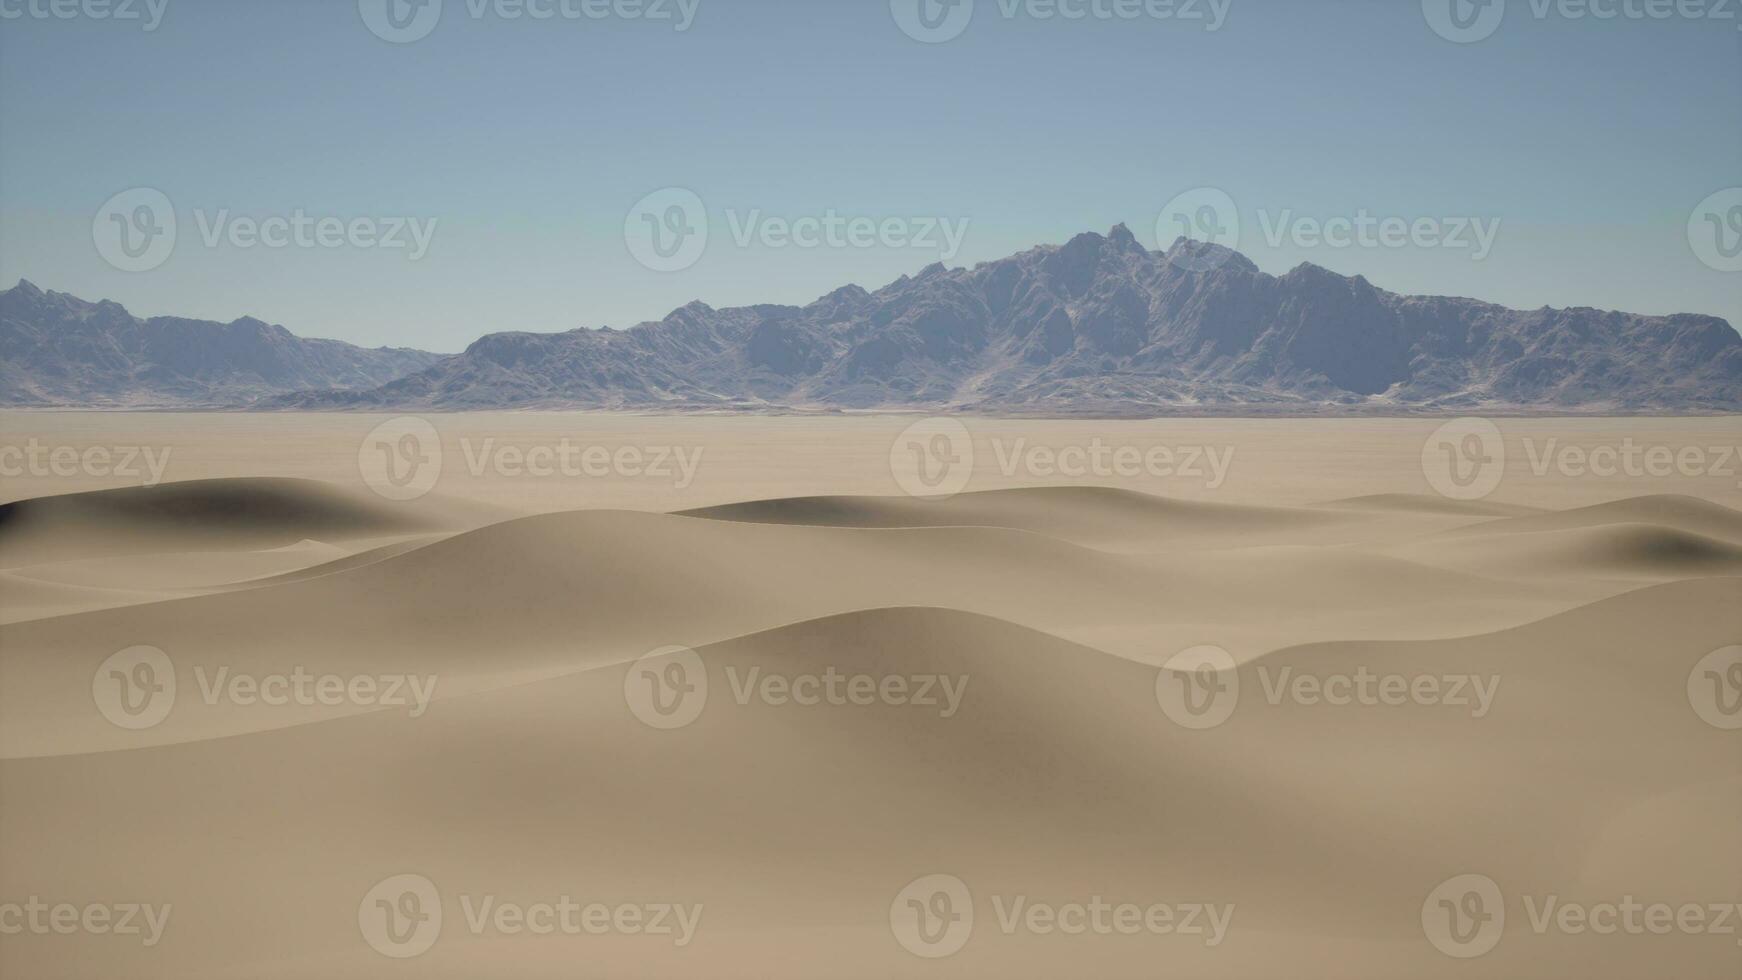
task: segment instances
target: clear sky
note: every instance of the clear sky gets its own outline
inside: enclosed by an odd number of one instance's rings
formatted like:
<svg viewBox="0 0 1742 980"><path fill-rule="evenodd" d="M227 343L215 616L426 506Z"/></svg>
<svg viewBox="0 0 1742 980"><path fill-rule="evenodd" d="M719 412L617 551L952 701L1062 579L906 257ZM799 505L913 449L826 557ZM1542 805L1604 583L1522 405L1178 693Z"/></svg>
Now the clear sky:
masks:
<svg viewBox="0 0 1742 980"><path fill-rule="evenodd" d="M941 232L920 245L793 246L767 240L766 218L966 219L966 233L948 265L968 265L1125 221L1146 245L1157 247L1157 216L1174 196L1203 186L1224 190L1240 212L1240 249L1270 273L1310 261L1399 292L1467 295L1521 307L1585 305L1647 313L1708 312L1742 325L1742 272L1722 272L1696 255L1688 222L1710 194L1742 185L1742 2L1727 0L1714 18L1601 18L1512 0L1485 40L1457 44L1436 33L1421 0L1228 0L1223 24L1150 16L1142 0L1061 0L1084 18L1042 17L1054 0L978 0L960 35L936 44L909 37L889 0L697 0L689 28L643 16L590 17L600 0L447 0L427 37L396 44L370 30L388 0L169 0L154 31L146 0L0 0L0 264L0 275L153 314L276 321L301 334L453 352L486 332L633 325L697 298L714 305L807 301L850 281L872 289L944 257ZM625 243L625 221L644 196L670 186L694 191L707 211L708 248L679 272L648 269ZM121 272L101 255L92 229L113 194L142 186L162 192L176 214L175 250L148 272ZM234 221L300 213L312 219L435 221L424 256L347 239L333 246L240 247ZM1445 243L1326 247L1297 222L1361 217L1444 221ZM1487 255L1455 245L1459 220L1500 221ZM87 14L126 1L142 20L97 19ZM1594 0L1599 8L1642 10L1659 0ZM755 220L748 245L734 234Z"/></svg>

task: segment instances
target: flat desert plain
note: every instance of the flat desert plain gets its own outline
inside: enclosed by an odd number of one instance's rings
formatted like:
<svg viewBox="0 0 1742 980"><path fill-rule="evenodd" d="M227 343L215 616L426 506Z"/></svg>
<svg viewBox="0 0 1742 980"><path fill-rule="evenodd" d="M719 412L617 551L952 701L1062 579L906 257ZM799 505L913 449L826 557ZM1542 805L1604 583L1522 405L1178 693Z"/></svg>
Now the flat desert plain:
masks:
<svg viewBox="0 0 1742 980"><path fill-rule="evenodd" d="M1061 978L1729 978L1742 969L1742 428L1735 419L1031 421L868 416L9 414L0 419L0 976L11 978Z"/></svg>

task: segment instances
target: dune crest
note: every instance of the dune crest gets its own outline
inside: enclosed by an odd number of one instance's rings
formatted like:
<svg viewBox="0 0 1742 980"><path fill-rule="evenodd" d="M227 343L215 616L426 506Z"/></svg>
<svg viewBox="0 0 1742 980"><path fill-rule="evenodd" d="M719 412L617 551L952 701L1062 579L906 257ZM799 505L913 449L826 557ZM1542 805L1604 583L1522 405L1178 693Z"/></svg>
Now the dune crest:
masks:
<svg viewBox="0 0 1742 980"><path fill-rule="evenodd" d="M1319 961L1361 980L1455 980L1468 970L1423 939L1422 898L1455 874L1494 874L1508 893L1595 902L1617 893L1726 900L1742 861L1730 804L1741 787L1714 653L1742 641L1742 550L1733 509L1689 497L1640 497L1576 507L1447 504L1401 491L1283 507L1185 499L1103 487L1017 487L928 502L873 493L759 499L699 508L593 508L585 488L529 489L547 505L504 520L436 498L403 507L314 481L239 480L20 501L0 531L12 567L1 569L0 880L10 891L132 895L141 881L177 912L150 965L161 976L377 978L389 964L359 933L358 906L378 883L409 873L428 877L446 910L442 936L411 964L417 976L909 976L919 961L891 934L890 903L915 880L950 874L969 887L980 921L940 976L1270 977ZM1595 945L1513 928L1488 962L1508 976L1726 976L1734 948L1626 935ZM521 935L467 926L480 895L509 903L674 901L706 908L683 949L628 935ZM1054 904L1093 900L1229 910L1222 940L1143 934L1101 942L998 925L1011 897ZM0 975L56 976L63 952L43 936L0 944ZM79 948L86 975L137 975L137 950L97 943ZM238 901L235 881L269 883Z"/></svg>

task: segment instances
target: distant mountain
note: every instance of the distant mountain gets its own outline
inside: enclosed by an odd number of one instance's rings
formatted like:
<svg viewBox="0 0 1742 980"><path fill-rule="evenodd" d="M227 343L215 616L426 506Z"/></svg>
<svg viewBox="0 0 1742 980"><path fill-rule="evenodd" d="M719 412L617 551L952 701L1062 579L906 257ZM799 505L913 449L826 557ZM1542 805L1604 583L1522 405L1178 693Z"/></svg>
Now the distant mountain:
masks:
<svg viewBox="0 0 1742 980"><path fill-rule="evenodd" d="M424 410L579 408L695 410L913 409L1016 414L1099 415L1517 412L1742 412L1742 337L1722 319L1697 315L1651 317L1584 309L1517 311L1468 299L1399 296L1307 263L1276 278L1235 252L1182 239L1165 252L1148 251L1121 226L963 270L934 265L872 293L847 285L804 307L767 305L718 310L697 302L629 330L585 329L555 334L488 334L454 358L333 346L350 372L343 381L309 381L309 371L277 373L286 393L257 403L261 408ZM14 355L13 293L0 296L6 319L4 380L9 388L45 389L45 379ZM112 382L77 375L87 396L119 404ZM64 355L48 363L64 378L94 359ZM394 359L369 380L362 357ZM126 315L59 296L57 304ZM280 332L283 344L317 345Z"/></svg>
<svg viewBox="0 0 1742 980"><path fill-rule="evenodd" d="M1281 278L1265 274L1245 257L1213 245L1181 240L1165 253L1146 250L1121 226L968 269L928 268L873 293L848 285L804 307L770 305L718 310L697 302L631 330L578 330L557 334L505 333L485 336L460 355L370 391L306 393L279 398L270 407L459 410L481 408L857 409L908 408L986 412L1108 415L1424 411L1656 412L1742 410L1742 337L1720 318L1696 315L1649 317L1585 309L1518 311L1467 299L1400 296L1306 263Z"/></svg>
<svg viewBox="0 0 1742 980"><path fill-rule="evenodd" d="M174 407L242 407L269 396L310 389L373 388L440 362L443 356L408 349L365 349L337 341L299 338L284 328L247 317L228 324L171 317L139 319L114 302L89 302L22 282L0 294L0 406L27 407L169 408Z"/></svg>

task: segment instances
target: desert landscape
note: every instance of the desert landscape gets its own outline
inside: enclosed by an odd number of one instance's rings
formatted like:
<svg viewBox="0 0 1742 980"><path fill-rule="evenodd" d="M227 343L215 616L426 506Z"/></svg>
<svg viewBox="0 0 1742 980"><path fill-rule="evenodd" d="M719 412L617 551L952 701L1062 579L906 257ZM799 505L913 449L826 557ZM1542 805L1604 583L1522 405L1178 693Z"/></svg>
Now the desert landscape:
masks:
<svg viewBox="0 0 1742 980"><path fill-rule="evenodd" d="M1716 0L731 0L0 0L0 980L1739 980L1742 961L1742 186L1738 178L1742 4Z"/></svg>
<svg viewBox="0 0 1742 980"><path fill-rule="evenodd" d="M1733 419L1496 419L1502 458L1458 459L1469 433L1435 419L1031 421L889 415L780 417L583 413L390 416L9 413L0 534L0 894L0 974L10 977L1144 977L1733 977L1742 961L1742 765L1736 731L1742 688L1742 520ZM1483 467L1493 487L1448 478L1460 462Z"/></svg>

